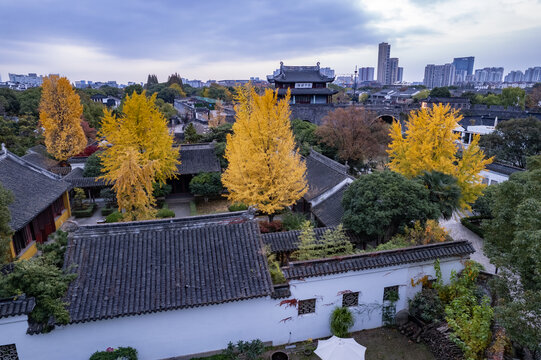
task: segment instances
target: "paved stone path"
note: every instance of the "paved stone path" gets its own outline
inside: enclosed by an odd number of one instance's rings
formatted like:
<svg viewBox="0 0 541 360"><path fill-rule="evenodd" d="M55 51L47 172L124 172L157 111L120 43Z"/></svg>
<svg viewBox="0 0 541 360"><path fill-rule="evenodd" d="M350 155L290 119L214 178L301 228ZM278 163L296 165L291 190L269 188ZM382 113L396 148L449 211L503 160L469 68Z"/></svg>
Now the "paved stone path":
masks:
<svg viewBox="0 0 541 360"><path fill-rule="evenodd" d="M451 237L456 240L469 240L472 244L475 249L475 253L470 256L471 259L478 262L484 266L486 271L491 273L495 273L495 266L491 264L487 256L483 253L484 240L480 237L465 227L460 223L460 217L456 212L450 220L440 220L440 225L446 229Z"/></svg>

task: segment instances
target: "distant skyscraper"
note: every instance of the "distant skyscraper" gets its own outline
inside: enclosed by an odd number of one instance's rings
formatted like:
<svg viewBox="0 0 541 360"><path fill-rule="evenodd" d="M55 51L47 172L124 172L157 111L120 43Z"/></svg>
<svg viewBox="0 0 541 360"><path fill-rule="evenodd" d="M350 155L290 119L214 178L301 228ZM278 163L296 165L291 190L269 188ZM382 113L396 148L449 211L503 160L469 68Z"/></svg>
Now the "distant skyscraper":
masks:
<svg viewBox="0 0 541 360"><path fill-rule="evenodd" d="M478 83L487 83L485 82L497 83L502 82L504 69L503 67L490 67L492 68L487 67L482 69L476 69L475 72L474 81Z"/></svg>
<svg viewBox="0 0 541 360"><path fill-rule="evenodd" d="M430 64L425 67L424 85L428 88L452 86L455 81L455 74L456 70L453 64L449 64L439 65Z"/></svg>
<svg viewBox="0 0 541 360"><path fill-rule="evenodd" d="M505 76L504 81L505 82L513 83L514 82L519 82L524 81L524 74L519 70L515 71L510 71L508 75Z"/></svg>
<svg viewBox="0 0 541 360"><path fill-rule="evenodd" d="M360 67L359 70L358 75L359 73L359 80L360 82L364 82L373 81L374 79L374 67Z"/></svg>
<svg viewBox="0 0 541 360"><path fill-rule="evenodd" d="M377 81L382 84L389 84L390 80L389 66L390 50L390 45L384 42L379 44L378 53Z"/></svg>
<svg viewBox="0 0 541 360"><path fill-rule="evenodd" d="M393 84L397 82L398 80L398 71L399 59L397 58L391 58L389 59L388 72L388 76L389 80L388 80L387 84Z"/></svg>
<svg viewBox="0 0 541 360"><path fill-rule="evenodd" d="M335 77L335 70L330 68L331 67L326 67L324 68L320 68L320 72L321 74L331 78Z"/></svg>
<svg viewBox="0 0 541 360"><path fill-rule="evenodd" d="M473 73L474 61L474 56L464 57L454 58L453 63L452 63L455 67L455 83L459 83L466 82Z"/></svg>
<svg viewBox="0 0 541 360"><path fill-rule="evenodd" d="M398 77L397 81L400 83L404 82L403 81L403 67L398 67Z"/></svg>
<svg viewBox="0 0 541 360"><path fill-rule="evenodd" d="M524 81L529 82L541 82L541 67L531 67L526 70L524 76Z"/></svg>

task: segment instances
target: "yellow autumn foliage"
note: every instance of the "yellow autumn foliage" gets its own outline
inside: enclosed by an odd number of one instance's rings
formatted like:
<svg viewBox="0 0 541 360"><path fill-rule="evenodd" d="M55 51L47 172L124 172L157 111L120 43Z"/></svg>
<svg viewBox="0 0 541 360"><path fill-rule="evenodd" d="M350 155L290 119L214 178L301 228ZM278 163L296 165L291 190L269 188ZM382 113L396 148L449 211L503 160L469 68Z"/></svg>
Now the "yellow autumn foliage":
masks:
<svg viewBox="0 0 541 360"><path fill-rule="evenodd" d="M40 121L41 125L44 129L45 143L48 152L56 159L60 161L64 161L84 150L87 144L87 139L81 125L81 118L83 110L79 97L74 91L68 79L64 77L60 77L56 75L52 75L43 79L42 92L40 104Z"/></svg>
<svg viewBox="0 0 541 360"><path fill-rule="evenodd" d="M100 155L104 168L105 175L100 177L114 184L113 188L116 192L119 208L125 211L124 219L131 220L138 220L152 218L154 214L152 207L155 202L152 193L152 182L164 183L167 179L176 177L179 153L179 148L173 148L173 136L169 133L166 120L155 104L156 93L148 99L144 90L140 95L133 91L132 96L127 96L123 106L123 114L119 116L114 116L111 111L106 111L102 121L102 127L98 135L105 137L110 146L104 150Z"/></svg>
<svg viewBox="0 0 541 360"><path fill-rule="evenodd" d="M230 164L222 176L222 183L229 191L228 198L234 202L239 202L254 206L265 213L271 215L287 206L292 205L306 193L307 185L305 177L306 167L299 154L295 149L295 142L290 125L289 92L285 99L278 101L276 93L267 89L263 95L257 95L251 84L238 89L236 97L238 104L235 108L236 112L236 121L233 127L233 134L228 134L225 157Z"/></svg>
<svg viewBox="0 0 541 360"><path fill-rule="evenodd" d="M479 173L484 170L486 165L492 163L492 158L486 159L484 153L478 146L479 136L474 136L472 141L467 148L459 149L460 134L453 132L462 118L455 109L451 110L450 106L439 104L430 109L425 108L418 111L410 113L406 131L402 134L402 125L398 122L393 123L390 134L392 139L388 152L391 159L389 166L391 170L398 172L407 177L412 178L425 172L438 171L456 177L461 190L460 208L469 210L471 205L481 193L485 186Z"/></svg>

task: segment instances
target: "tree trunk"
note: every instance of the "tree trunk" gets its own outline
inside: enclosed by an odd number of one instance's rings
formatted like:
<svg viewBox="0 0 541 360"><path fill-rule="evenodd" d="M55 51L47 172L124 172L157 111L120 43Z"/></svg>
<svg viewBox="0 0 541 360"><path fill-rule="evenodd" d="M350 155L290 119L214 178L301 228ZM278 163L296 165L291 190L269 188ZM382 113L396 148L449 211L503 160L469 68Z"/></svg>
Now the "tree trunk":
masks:
<svg viewBox="0 0 541 360"><path fill-rule="evenodd" d="M274 218L275 214L268 214L269 223L270 222L272 222Z"/></svg>

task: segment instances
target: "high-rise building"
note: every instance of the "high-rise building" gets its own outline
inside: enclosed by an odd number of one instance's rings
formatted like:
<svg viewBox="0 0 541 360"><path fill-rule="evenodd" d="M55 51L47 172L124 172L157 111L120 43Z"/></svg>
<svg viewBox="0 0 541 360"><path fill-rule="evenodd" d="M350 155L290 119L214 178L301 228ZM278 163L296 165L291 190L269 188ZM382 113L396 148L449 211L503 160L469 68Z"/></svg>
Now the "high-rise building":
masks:
<svg viewBox="0 0 541 360"><path fill-rule="evenodd" d="M526 70L524 76L524 81L529 82L541 82L541 67L531 67Z"/></svg>
<svg viewBox="0 0 541 360"><path fill-rule="evenodd" d="M389 84L390 80L389 68L390 48L390 44L383 42L379 44L378 51L378 58L377 77L377 81L382 84Z"/></svg>
<svg viewBox="0 0 541 360"><path fill-rule="evenodd" d="M366 82L373 81L374 79L374 67L360 67L359 70L358 75L359 73L359 81L362 82Z"/></svg>
<svg viewBox="0 0 541 360"><path fill-rule="evenodd" d="M478 83L497 83L502 82L504 69L503 67L487 67L482 69L476 69L475 72L474 81Z"/></svg>
<svg viewBox="0 0 541 360"><path fill-rule="evenodd" d="M397 81L400 83L404 82L403 81L403 67L398 67L398 77Z"/></svg>
<svg viewBox="0 0 541 360"><path fill-rule="evenodd" d="M475 58L472 56L468 57L464 57L454 58L453 63L452 63L455 67L455 82L460 83L466 81L467 76L473 74L474 60Z"/></svg>
<svg viewBox="0 0 541 360"><path fill-rule="evenodd" d="M454 84L455 80L455 68L453 64L447 63L449 64L439 65L429 64L425 67L424 84L427 88L442 87L450 86Z"/></svg>
<svg viewBox="0 0 541 360"><path fill-rule="evenodd" d="M398 80L398 71L399 59L397 58L390 58L389 60L388 71L388 75L389 79L387 83L388 84L393 84L397 82Z"/></svg>
<svg viewBox="0 0 541 360"><path fill-rule="evenodd" d="M519 70L515 71L511 71L505 76L504 81L505 82L513 83L514 82L520 82L524 80L524 74Z"/></svg>

